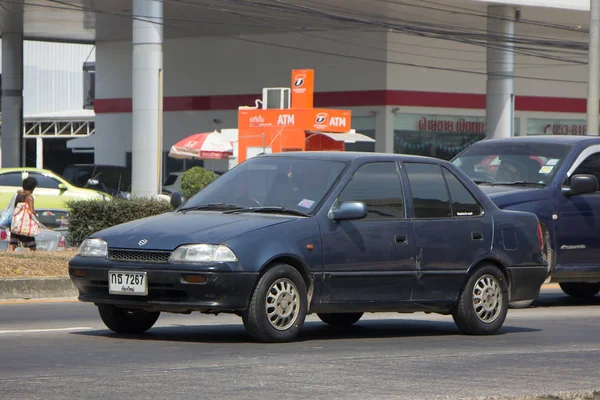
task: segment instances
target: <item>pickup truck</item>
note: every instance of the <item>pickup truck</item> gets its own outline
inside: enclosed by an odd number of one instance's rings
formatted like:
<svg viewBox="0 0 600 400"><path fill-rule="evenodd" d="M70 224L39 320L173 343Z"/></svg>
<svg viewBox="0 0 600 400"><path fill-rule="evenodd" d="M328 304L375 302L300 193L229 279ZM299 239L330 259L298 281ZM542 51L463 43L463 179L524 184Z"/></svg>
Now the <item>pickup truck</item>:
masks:
<svg viewBox="0 0 600 400"><path fill-rule="evenodd" d="M531 212L536 214L541 223L544 240L544 251L548 265L547 283L556 281L567 295L583 298L595 296L600 290L600 194L598 182L600 178L600 138L591 136L526 136L484 140L477 142L464 150L453 159L452 163L468 175L492 200L501 209ZM511 303L512 308L528 307L534 300Z"/></svg>

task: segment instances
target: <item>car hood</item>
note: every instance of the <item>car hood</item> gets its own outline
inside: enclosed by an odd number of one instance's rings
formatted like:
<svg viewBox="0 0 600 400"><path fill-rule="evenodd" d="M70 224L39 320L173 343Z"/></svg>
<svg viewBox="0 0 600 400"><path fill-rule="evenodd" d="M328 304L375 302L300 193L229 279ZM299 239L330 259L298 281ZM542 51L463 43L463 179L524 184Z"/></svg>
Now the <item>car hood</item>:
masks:
<svg viewBox="0 0 600 400"><path fill-rule="evenodd" d="M233 237L258 229L295 220L299 217L252 213L232 214L225 214L221 212L205 211L191 211L187 212L174 212L133 221L106 229L91 236L106 240L109 248L149 250L172 250L183 244L201 243L212 244L220 244Z"/></svg>
<svg viewBox="0 0 600 400"><path fill-rule="evenodd" d="M544 188L540 187L505 185L496 185L492 186L488 185L479 185L480 189L500 208L508 207L516 204L541 200L546 197Z"/></svg>

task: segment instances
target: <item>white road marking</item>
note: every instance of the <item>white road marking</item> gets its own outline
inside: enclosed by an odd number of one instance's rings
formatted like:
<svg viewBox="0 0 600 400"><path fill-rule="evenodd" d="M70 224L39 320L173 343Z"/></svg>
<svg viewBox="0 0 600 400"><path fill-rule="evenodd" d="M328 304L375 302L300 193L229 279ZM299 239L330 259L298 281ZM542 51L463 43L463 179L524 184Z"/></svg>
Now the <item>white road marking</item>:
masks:
<svg viewBox="0 0 600 400"><path fill-rule="evenodd" d="M47 332L66 331L85 330L94 329L91 327L70 327L66 328L58 328L40 329L18 330L0 330L0 334L4 334L25 333L42 333Z"/></svg>

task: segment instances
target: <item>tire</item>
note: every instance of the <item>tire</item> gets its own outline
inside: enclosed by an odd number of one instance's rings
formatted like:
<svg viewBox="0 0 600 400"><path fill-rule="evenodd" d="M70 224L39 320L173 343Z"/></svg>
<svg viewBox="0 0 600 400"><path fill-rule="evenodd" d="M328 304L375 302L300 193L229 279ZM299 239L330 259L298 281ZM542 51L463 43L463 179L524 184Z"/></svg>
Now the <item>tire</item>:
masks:
<svg viewBox="0 0 600 400"><path fill-rule="evenodd" d="M294 340L305 321L307 309L307 292L305 282L297 270L286 264L276 264L262 275L251 297L248 309L241 314L246 329L253 338L260 342L285 342Z"/></svg>
<svg viewBox="0 0 600 400"><path fill-rule="evenodd" d="M324 322L330 325L337 326L346 327L350 326L359 321L363 314L364 313L317 313L318 317Z"/></svg>
<svg viewBox="0 0 600 400"><path fill-rule="evenodd" d="M573 282L564 282L559 284L563 292L568 295L573 297L580 298L589 298L595 296L600 290L600 283Z"/></svg>
<svg viewBox="0 0 600 400"><path fill-rule="evenodd" d="M526 300L510 302L509 304L509 308L514 309L522 309L527 308L536 300L534 299L529 299L531 300Z"/></svg>
<svg viewBox="0 0 600 400"><path fill-rule="evenodd" d="M481 268L477 269L469 278L460 296L458 304L452 314L455 322L458 327L463 333L471 335L488 335L496 333L504 323L508 309L508 286L505 278L501 271L496 266L489 264L484 264Z"/></svg>
<svg viewBox="0 0 600 400"><path fill-rule="evenodd" d="M108 304L101 304L97 305L100 316L105 325L111 330L118 333L129 334L137 334L142 333L150 329L155 323L160 316L160 312L151 312L140 310L130 311Z"/></svg>

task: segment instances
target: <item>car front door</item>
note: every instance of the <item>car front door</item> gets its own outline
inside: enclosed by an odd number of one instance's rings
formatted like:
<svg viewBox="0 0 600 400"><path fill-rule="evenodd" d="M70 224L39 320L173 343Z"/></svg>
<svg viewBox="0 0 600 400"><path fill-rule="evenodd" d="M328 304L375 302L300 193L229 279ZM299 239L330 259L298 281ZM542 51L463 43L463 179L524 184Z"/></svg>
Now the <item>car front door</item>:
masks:
<svg viewBox="0 0 600 400"><path fill-rule="evenodd" d="M62 209L66 208L64 202L70 199L66 198L62 198L66 191L59 189L59 181L49 176L43 174L30 172L28 175L36 179L38 184L33 193L34 201L34 206L36 210L49 209Z"/></svg>
<svg viewBox="0 0 600 400"><path fill-rule="evenodd" d="M412 214L416 239L416 282L412 297L413 301L443 300L452 301L456 299L463 285L468 268L478 258L490 251L492 240L492 225L491 216L485 215L483 208L471 193L451 171L438 165L421 163L404 163L411 192Z"/></svg>
<svg viewBox="0 0 600 400"><path fill-rule="evenodd" d="M556 246L557 266L569 268L600 264L600 192L590 194L567 196L559 194L558 209L558 217L555 224L557 241ZM600 183L600 152L596 152L585 158L574 170L570 175L585 174L595 175ZM567 179L564 186L569 186L569 179Z"/></svg>
<svg viewBox="0 0 600 400"><path fill-rule="evenodd" d="M344 201L362 201L367 205L368 215L365 219L334 221L324 216L320 221L323 240L324 262L324 277L321 295L321 302L326 303L368 302L375 308L384 307L383 303L409 300L415 272L414 257L414 234L410 220L406 219L404 198L398 166L394 161L363 164L357 169L338 197L335 206Z"/></svg>

